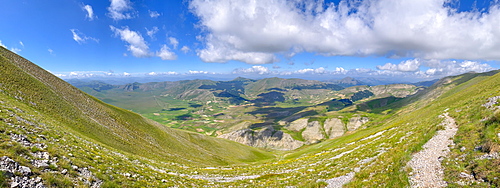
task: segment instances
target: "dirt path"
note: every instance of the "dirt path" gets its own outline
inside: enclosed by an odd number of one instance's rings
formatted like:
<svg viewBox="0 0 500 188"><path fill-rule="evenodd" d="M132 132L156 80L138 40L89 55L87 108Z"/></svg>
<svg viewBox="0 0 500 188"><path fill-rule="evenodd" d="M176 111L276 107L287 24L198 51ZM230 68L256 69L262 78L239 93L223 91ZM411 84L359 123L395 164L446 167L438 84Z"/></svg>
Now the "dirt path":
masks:
<svg viewBox="0 0 500 188"><path fill-rule="evenodd" d="M446 156L449 152L448 146L454 142L451 139L457 131L457 127L455 121L452 117L448 116L448 113L445 113L439 117L445 118L441 124L446 128L437 132L435 136L430 139L423 147L423 150L413 155L412 159L408 162L407 166L413 169L409 176L410 182L410 187L444 187L448 185L443 179L443 169L440 162L439 157Z"/></svg>

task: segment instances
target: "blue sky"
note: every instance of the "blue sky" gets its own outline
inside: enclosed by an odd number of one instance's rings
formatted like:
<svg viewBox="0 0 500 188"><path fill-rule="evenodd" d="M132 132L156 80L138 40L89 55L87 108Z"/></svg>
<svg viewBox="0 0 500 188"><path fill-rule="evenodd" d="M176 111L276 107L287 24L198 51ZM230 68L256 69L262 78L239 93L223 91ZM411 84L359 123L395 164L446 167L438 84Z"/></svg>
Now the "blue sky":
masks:
<svg viewBox="0 0 500 188"><path fill-rule="evenodd" d="M0 3L0 45L12 50L62 78L91 77L158 76L179 77L189 75L211 75L215 77L270 77L275 76L284 77L315 78L323 80L348 76L359 77L379 77L410 80L428 80L471 71L482 72L500 68L500 7L498 2L481 0L475 1L439 0L320 1L306 0L302 1L280 0L273 1L221 0L187 0L179 1L115 0L106 1L72 0L41 1L31 0L5 0Z"/></svg>

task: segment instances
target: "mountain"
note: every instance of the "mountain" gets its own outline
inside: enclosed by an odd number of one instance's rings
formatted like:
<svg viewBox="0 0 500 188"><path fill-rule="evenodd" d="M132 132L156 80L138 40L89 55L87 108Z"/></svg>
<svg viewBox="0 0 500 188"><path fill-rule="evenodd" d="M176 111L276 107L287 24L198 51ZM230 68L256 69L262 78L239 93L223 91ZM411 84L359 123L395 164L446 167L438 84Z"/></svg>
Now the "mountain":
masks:
<svg viewBox="0 0 500 188"><path fill-rule="evenodd" d="M238 127L222 127L223 131L241 130L242 141L267 146L268 150L264 151L230 141L168 128L129 111L109 105L79 90L12 52L0 47L0 141L0 185L10 187L286 187L410 187L423 182L440 184L452 187L499 187L500 162L500 74L496 71L481 73L470 73L443 78L432 85L413 94L380 106L368 105L368 110L359 110L358 106L375 101L380 102L388 97L378 98L376 91L395 91L402 96L409 85L381 86L375 89L365 88L349 93L335 93L343 98L325 98L309 103L295 103L291 100L268 106L253 106L249 104L223 106L218 101L201 104L188 100L167 100L156 95L151 100L168 101L170 105L185 105L186 109L174 109L158 112L164 118L179 116L176 120L180 127L216 129L224 123L239 121ZM272 148L282 146L279 138L297 140L306 145L287 151L277 151ZM132 91L116 88L100 91L128 93L123 97L146 96L146 92L141 92L132 84ZM340 92L329 89L283 89L287 91L302 91L306 90ZM433 174L437 178L421 179L427 174ZM238 84L225 83L221 85L235 88ZM362 98L353 103L351 96ZM421 152L429 154L423 158L419 157ZM275 89L263 93L280 92ZM194 118L193 125L185 125ZM212 92L223 91L214 87ZM211 116L201 112L213 112ZM142 105L137 99L135 105ZM237 134L226 135L231 138ZM158 90L148 90L154 93Z"/></svg>
<svg viewBox="0 0 500 188"><path fill-rule="evenodd" d="M418 86L429 87L431 86L438 81L440 80L436 79L434 80L426 81L422 81L414 83L412 83L413 85Z"/></svg>
<svg viewBox="0 0 500 188"><path fill-rule="evenodd" d="M333 80L325 81L331 83L336 84L345 88L353 86L364 85L369 85L365 83L351 77L345 77L345 78L338 80Z"/></svg>

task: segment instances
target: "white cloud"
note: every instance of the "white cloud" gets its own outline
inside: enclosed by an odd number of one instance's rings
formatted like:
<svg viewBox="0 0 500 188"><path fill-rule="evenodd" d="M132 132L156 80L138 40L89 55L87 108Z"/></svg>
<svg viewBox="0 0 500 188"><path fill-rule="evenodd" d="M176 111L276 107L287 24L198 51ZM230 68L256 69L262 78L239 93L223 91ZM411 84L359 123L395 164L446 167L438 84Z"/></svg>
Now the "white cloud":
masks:
<svg viewBox="0 0 500 188"><path fill-rule="evenodd" d="M327 3L323 1L302 1L288 0L266 1L226 0L192 0L190 4L190 9L200 20L200 25L209 33L204 36L205 47L197 53L204 62L226 62L232 60L242 61L251 64L271 63L276 61L276 54L294 54L302 52L311 52L329 56L345 55L353 56L378 55L396 57L414 57L422 59L455 59L500 60L500 28L500 4L495 2L483 12L478 11L460 12L448 6L447 0L407 0L351 1L343 0L339 4ZM415 67L406 67L409 72Z"/></svg>
<svg viewBox="0 0 500 188"><path fill-rule="evenodd" d="M340 74L344 74L348 72L347 70L346 70L342 67L336 67L335 72L335 73Z"/></svg>
<svg viewBox="0 0 500 188"><path fill-rule="evenodd" d="M423 63L425 66L430 67L425 73L429 76L445 76L456 75L468 72L484 72L492 70L495 70L491 66L485 63L482 63L474 61L468 61L468 60L460 62L456 61L443 61L434 60Z"/></svg>
<svg viewBox="0 0 500 188"><path fill-rule="evenodd" d="M157 11L153 11L149 10L149 14L151 18L156 18L160 16L160 15Z"/></svg>
<svg viewBox="0 0 500 188"><path fill-rule="evenodd" d="M23 47L24 47L24 43L21 41L19 41L19 44Z"/></svg>
<svg viewBox="0 0 500 188"><path fill-rule="evenodd" d="M80 32L79 30L75 29L70 29L71 33L72 31L73 38L75 41L79 43L79 44L84 43L88 40L92 40L98 43L99 41L98 39L91 37L89 37Z"/></svg>
<svg viewBox="0 0 500 188"><path fill-rule="evenodd" d="M386 63L385 65L381 66L377 66L377 69L383 70L398 71L409 72L413 72L419 70L420 66L421 63L420 63L419 59L410 59L412 60L407 60L402 62L398 64Z"/></svg>
<svg viewBox="0 0 500 188"><path fill-rule="evenodd" d="M174 49L177 49L177 47L179 43L177 39L173 37L169 37L169 41L171 45L172 45Z"/></svg>
<svg viewBox="0 0 500 188"><path fill-rule="evenodd" d="M130 19L134 17L136 13L135 12L131 4L133 4L128 0L110 0L111 4L110 5L107 9L109 11L107 15L114 20Z"/></svg>
<svg viewBox="0 0 500 188"><path fill-rule="evenodd" d="M153 76L168 75L179 75L179 73L172 71L168 71L170 72L159 72L161 73L153 72L152 72L145 74L149 76Z"/></svg>
<svg viewBox="0 0 500 188"><path fill-rule="evenodd" d="M115 76L119 76L112 73L114 72L98 71L72 71L70 72L60 72L56 73L50 72L59 77L80 78L84 78L97 77L104 77Z"/></svg>
<svg viewBox="0 0 500 188"><path fill-rule="evenodd" d="M188 74L211 74L209 72L205 71L194 71L190 70L189 69Z"/></svg>
<svg viewBox="0 0 500 188"><path fill-rule="evenodd" d="M151 30L149 30L146 28L145 28L147 32L147 34L150 38L154 38L154 35L159 31L158 27L154 26Z"/></svg>
<svg viewBox="0 0 500 188"><path fill-rule="evenodd" d="M50 54L51 55L55 55L53 50L49 48L48 51Z"/></svg>
<svg viewBox="0 0 500 188"><path fill-rule="evenodd" d="M17 53L21 51L21 49L13 47L9 49L11 50L9 51L11 51L17 54ZM1 39L0 41L0 46L4 47L4 48L8 49L8 47L2 43Z"/></svg>
<svg viewBox="0 0 500 188"><path fill-rule="evenodd" d="M155 54L163 60L175 60L177 59L177 55L173 52L169 50L171 49L167 46L165 45L163 45L160 51Z"/></svg>
<svg viewBox="0 0 500 188"><path fill-rule="evenodd" d="M190 50L190 48L186 46L183 46L180 50L185 53L189 52Z"/></svg>
<svg viewBox="0 0 500 188"><path fill-rule="evenodd" d="M260 52L247 52L239 50L234 48L229 44L222 41L223 40L215 39L213 35L206 36L206 48L197 52L197 54L203 61L208 62L217 62L221 63L226 62L231 60L235 60L245 62L251 64L269 64L278 61L274 54L270 53Z"/></svg>
<svg viewBox="0 0 500 188"><path fill-rule="evenodd" d="M125 72L124 71L123 76L131 76L131 74L127 72Z"/></svg>
<svg viewBox="0 0 500 188"><path fill-rule="evenodd" d="M253 66L250 68L245 69L243 68L234 70L232 73L235 74L257 74L262 75L271 73L267 67L259 66Z"/></svg>
<svg viewBox="0 0 500 188"><path fill-rule="evenodd" d="M91 21L95 18L97 18L94 14L92 6L88 5L84 5L82 8L85 12L86 10L87 15L86 13L86 18L87 18Z"/></svg>
<svg viewBox="0 0 500 188"><path fill-rule="evenodd" d="M144 39L141 35L141 34L135 31L131 31L128 27L125 27L121 29L115 28L114 26L110 26L110 29L114 32L115 36L120 36L121 40L126 42L128 43L127 47L129 52L131 52L133 56L138 57L151 57L152 53L149 51L149 47L146 43Z"/></svg>
<svg viewBox="0 0 500 188"><path fill-rule="evenodd" d="M169 71L169 72L164 73L167 75L178 75L179 73L173 71Z"/></svg>
<svg viewBox="0 0 500 188"><path fill-rule="evenodd" d="M468 72L484 72L489 71L494 69L489 65L485 63L481 63L476 61L470 61L466 60L459 62L460 61L442 60L435 60L437 59L428 60L413 59L404 61L398 64L387 63L382 66L376 66L379 71L375 71L377 75L396 75L405 76L428 77L436 77L436 78L445 76L456 75Z"/></svg>
<svg viewBox="0 0 500 188"><path fill-rule="evenodd" d="M10 49L11 51L17 54L18 52L23 51L21 49L13 47L13 48Z"/></svg>
<svg viewBox="0 0 500 188"><path fill-rule="evenodd" d="M320 67L316 69L306 68L308 69L303 69L295 71L295 73L304 74L308 73L319 74L324 74L328 72L324 69L326 68Z"/></svg>

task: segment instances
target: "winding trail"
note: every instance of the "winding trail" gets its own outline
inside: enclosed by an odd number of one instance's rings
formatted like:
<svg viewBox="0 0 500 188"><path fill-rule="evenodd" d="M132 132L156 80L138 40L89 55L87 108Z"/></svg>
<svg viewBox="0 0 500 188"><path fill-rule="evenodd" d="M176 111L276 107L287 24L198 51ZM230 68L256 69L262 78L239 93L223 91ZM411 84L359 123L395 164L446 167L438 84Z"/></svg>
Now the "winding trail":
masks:
<svg viewBox="0 0 500 188"><path fill-rule="evenodd" d="M441 125L445 126L445 129L437 131L437 134L433 137L424 145L422 150L417 153L413 155L412 159L406 165L414 170L410 174L409 178L411 187L446 187L447 183L443 179L443 175L444 173L439 158L446 156L449 152L449 145L453 144L453 141L451 139L456 133L458 129L454 119L448 115L447 112L439 116L445 118L441 124Z"/></svg>

